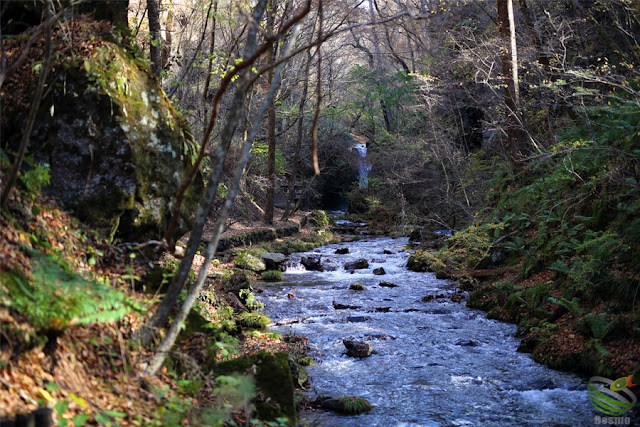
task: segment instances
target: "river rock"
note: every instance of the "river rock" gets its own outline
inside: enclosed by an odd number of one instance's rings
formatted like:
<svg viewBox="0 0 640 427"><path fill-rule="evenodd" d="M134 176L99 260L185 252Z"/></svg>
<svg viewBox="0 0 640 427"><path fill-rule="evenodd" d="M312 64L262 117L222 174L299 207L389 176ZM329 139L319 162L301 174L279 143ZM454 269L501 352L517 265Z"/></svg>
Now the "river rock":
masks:
<svg viewBox="0 0 640 427"><path fill-rule="evenodd" d="M91 56L61 58L41 105L30 139L30 149L38 163L49 163L50 184L43 189L46 194L55 198L81 220L99 230L110 239L116 236L123 241L136 242L162 238L168 228L177 190L192 168L198 149L185 121L173 107L162 88L159 79L152 75L147 65L131 52L107 40L101 40L102 47L90 50ZM185 194L173 238L177 239L191 228L204 188L202 175L198 172ZM21 124L20 112L3 110L4 119ZM3 127L3 136L22 134Z"/></svg>
<svg viewBox="0 0 640 427"><path fill-rule="evenodd" d="M450 279L453 277L446 271L443 270L441 271L436 272L436 278L441 280Z"/></svg>
<svg viewBox="0 0 640 427"><path fill-rule="evenodd" d="M301 259L301 263L307 270L314 271L323 271L323 266L321 261L322 255L315 255L313 256L303 256Z"/></svg>
<svg viewBox="0 0 640 427"><path fill-rule="evenodd" d="M379 286L383 287L394 288L399 286L396 284L384 281L379 283Z"/></svg>
<svg viewBox="0 0 640 427"><path fill-rule="evenodd" d="M347 350L347 356L358 358L362 358L369 357L372 353L373 349L371 345L365 341L345 340L344 339L343 343Z"/></svg>
<svg viewBox="0 0 640 427"><path fill-rule="evenodd" d="M333 398L321 398L320 403L321 408L347 415L357 415L372 410L373 406L365 399L352 396L345 396L339 399Z"/></svg>
<svg viewBox="0 0 640 427"><path fill-rule="evenodd" d="M352 262L345 263L344 266L345 270L349 271L353 271L357 269L365 269L369 267L369 264L367 260L362 258Z"/></svg>
<svg viewBox="0 0 640 427"><path fill-rule="evenodd" d="M324 271L329 272L338 270L338 266L333 263L331 263L327 261L322 263L322 270L320 271Z"/></svg>
<svg viewBox="0 0 640 427"><path fill-rule="evenodd" d="M333 300L333 305L334 309L340 310L347 309L358 309L361 307L357 306L348 305L337 303L334 301Z"/></svg>
<svg viewBox="0 0 640 427"><path fill-rule="evenodd" d="M349 316L345 319L350 323L362 323L367 321L369 319L364 316Z"/></svg>
<svg viewBox="0 0 640 427"><path fill-rule="evenodd" d="M374 275L385 275L386 273L386 272L383 267L379 267L381 268L374 269L373 272Z"/></svg>
<svg viewBox="0 0 640 427"><path fill-rule="evenodd" d="M285 261L286 257L283 253L265 253L260 255L262 259L265 264L267 270L281 270L282 264Z"/></svg>
<svg viewBox="0 0 640 427"><path fill-rule="evenodd" d="M349 248L347 247L343 247L345 248L340 248L336 249L335 254L348 254L349 252Z"/></svg>

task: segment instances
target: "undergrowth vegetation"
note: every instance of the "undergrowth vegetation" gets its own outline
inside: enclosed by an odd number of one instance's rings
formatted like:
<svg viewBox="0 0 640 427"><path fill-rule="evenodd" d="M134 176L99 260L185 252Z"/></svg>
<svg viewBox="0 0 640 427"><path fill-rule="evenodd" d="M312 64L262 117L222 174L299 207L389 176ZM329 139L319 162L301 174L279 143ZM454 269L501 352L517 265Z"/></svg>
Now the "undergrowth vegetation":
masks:
<svg viewBox="0 0 640 427"><path fill-rule="evenodd" d="M630 374L640 366L630 354L640 338L640 264L638 260L640 247L640 107L626 96L635 93L631 87L627 93L608 98L611 105L590 107L591 120L597 120L597 129L575 125L565 131L555 144L539 152L519 168L504 167L497 169L487 201L487 207L479 213L472 224L449 239L446 246L438 251L419 251L413 255L409 266L416 270L452 273L484 268L517 267L501 281L483 285L471 295L469 305L489 310L489 317L520 322L519 334L524 337L523 350L532 352L537 359L556 367L609 375Z"/></svg>

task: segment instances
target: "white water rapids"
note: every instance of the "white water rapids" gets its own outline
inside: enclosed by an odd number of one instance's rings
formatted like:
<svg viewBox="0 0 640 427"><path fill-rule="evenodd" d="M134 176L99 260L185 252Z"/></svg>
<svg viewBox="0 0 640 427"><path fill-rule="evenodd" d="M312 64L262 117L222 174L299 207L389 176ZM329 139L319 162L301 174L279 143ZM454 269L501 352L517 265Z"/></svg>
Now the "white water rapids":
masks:
<svg viewBox="0 0 640 427"><path fill-rule="evenodd" d="M351 417L324 411L312 411L301 414L301 424L327 426L564 426L593 425L595 412L588 401L586 381L576 375L552 370L533 361L529 355L515 352L519 342L513 336L516 326L485 318L486 314L445 298L425 302L421 299L428 294L452 294L456 291L450 281L438 280L430 273L415 273L405 269L408 253L401 251L408 239L372 238L350 243L325 246L315 250L327 265L333 265L338 269L328 272L311 272L299 267L286 271L282 283L260 285L265 291L259 297L266 307L265 312L275 321L305 319L298 323L273 328L276 332L308 337L311 353L320 363L308 369L313 387L309 393L330 396L354 395L368 399L376 408L371 412ZM377 352L364 360L346 357L343 343L345 339L367 340ZM344 263L360 258L368 259L369 268L349 274L343 267ZM361 308L342 310L334 309L334 302ZM347 288L357 282L364 284L367 290L355 291ZM334 253L337 247L349 247L350 254L338 255ZM387 275L373 276L372 269L383 266ZM296 266L301 256L309 254L292 254L290 264ZM398 284L395 288L380 287L381 280ZM383 254L385 248L393 254ZM389 312L376 311L377 307Z"/></svg>

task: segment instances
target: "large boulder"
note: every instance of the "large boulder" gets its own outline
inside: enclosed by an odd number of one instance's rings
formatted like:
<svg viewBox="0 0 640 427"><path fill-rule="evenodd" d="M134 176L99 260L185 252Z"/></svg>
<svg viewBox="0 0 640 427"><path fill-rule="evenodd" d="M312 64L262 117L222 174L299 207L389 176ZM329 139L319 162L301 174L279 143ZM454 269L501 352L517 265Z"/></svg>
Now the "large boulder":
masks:
<svg viewBox="0 0 640 427"><path fill-rule="evenodd" d="M262 259L265 264L267 270L280 270L283 262L285 261L286 257L283 253L265 253L260 255Z"/></svg>
<svg viewBox="0 0 640 427"><path fill-rule="evenodd" d="M144 60L114 43L101 39L104 34L95 34L93 40L84 32L76 36L87 38L76 56L59 55L52 67L51 80L32 133L29 150L38 162L50 164L50 185L44 190L83 221L101 230L110 238L116 236L125 241L139 241L161 238L168 227L177 189L196 159L197 147L184 120L173 107L156 77L152 75ZM204 187L202 177L199 172L184 196L174 239L190 229Z"/></svg>
<svg viewBox="0 0 640 427"><path fill-rule="evenodd" d="M301 263L307 270L314 271L323 271L324 269L321 258L321 255L315 255L311 256L301 256Z"/></svg>
<svg viewBox="0 0 640 427"><path fill-rule="evenodd" d="M294 387L288 354L283 352L271 354L264 351L253 355L238 358L218 364L215 369L215 375L229 375L233 373L243 374L250 374L254 376L258 394L253 400L258 418L264 421L275 421L279 418L287 418L286 425L297 426L297 417L294 394Z"/></svg>
<svg viewBox="0 0 640 427"><path fill-rule="evenodd" d="M242 251L236 255L234 262L237 267L258 272L263 271L267 269L266 265L262 258L258 255L253 254L248 251Z"/></svg>

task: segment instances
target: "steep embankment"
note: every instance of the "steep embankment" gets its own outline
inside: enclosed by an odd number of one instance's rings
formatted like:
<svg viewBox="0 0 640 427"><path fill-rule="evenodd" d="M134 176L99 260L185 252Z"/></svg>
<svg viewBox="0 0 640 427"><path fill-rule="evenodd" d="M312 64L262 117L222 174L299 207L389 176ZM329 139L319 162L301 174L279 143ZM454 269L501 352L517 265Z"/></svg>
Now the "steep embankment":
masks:
<svg viewBox="0 0 640 427"><path fill-rule="evenodd" d="M593 375L598 374L614 378L640 373L640 291L640 135L638 131L640 111L621 96L614 108L606 108L601 118L603 132L588 138L580 138L584 131L578 128L564 136L562 141L514 170L507 166L496 174L486 208L472 225L451 238L444 249L437 251L418 251L410 262L414 269L466 276L466 285L473 290L468 305L489 311L488 317L518 322L518 335L523 338L520 350L532 353L535 359L556 368L581 371Z"/></svg>
<svg viewBox="0 0 640 427"><path fill-rule="evenodd" d="M0 418L48 407L58 422L119 424L178 425L188 420L196 424L211 425L220 422L272 421L285 416L291 424L295 417L293 390L302 380L290 372L305 372L298 362L306 364L304 342L265 332L264 327L269 321L255 302L251 291L266 266L259 256L268 252L306 250L328 242L332 236L326 230L309 226L293 237L221 254L210 269L207 284L175 347L157 377L144 375L144 363L153 355L153 347L141 347L135 338L135 331L149 319L159 300L162 288L173 276L179 260L166 253L153 263L147 247L130 243L114 245L61 209L54 200L40 196L35 188L13 192L7 210L0 219L0 234L3 244L0 254L0 405ZM256 381L245 374L258 364ZM198 255L192 275L204 258ZM246 263L251 256L259 265Z"/></svg>

